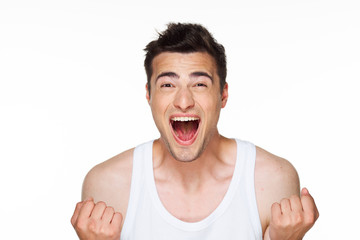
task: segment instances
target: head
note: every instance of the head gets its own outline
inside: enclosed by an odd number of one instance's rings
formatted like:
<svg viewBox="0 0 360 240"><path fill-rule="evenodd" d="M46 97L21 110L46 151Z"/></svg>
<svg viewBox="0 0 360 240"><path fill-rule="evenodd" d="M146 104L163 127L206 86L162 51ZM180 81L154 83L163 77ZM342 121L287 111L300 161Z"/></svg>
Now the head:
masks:
<svg viewBox="0 0 360 240"><path fill-rule="evenodd" d="M145 62L145 66L148 78L147 87L147 99L151 108L155 123L161 135L160 139L166 146L169 152L176 160L187 162L192 161L200 157L214 136L218 136L217 125L221 109L226 105L227 100L226 63L224 48L215 41L207 30L200 25L190 24L170 24L167 30L160 34L159 39L148 44L146 48L147 52Z"/></svg>
<svg viewBox="0 0 360 240"><path fill-rule="evenodd" d="M198 24L169 23L167 29L159 34L158 39L149 43L144 50L146 51L146 57L144 63L147 76L147 87L150 93L151 85L151 78L153 71L152 63L154 58L161 53L166 52L188 53L197 52L205 52L214 58L217 69L217 73L220 79L220 91L222 91L226 83L226 76L227 74L225 48L216 41L206 28Z"/></svg>

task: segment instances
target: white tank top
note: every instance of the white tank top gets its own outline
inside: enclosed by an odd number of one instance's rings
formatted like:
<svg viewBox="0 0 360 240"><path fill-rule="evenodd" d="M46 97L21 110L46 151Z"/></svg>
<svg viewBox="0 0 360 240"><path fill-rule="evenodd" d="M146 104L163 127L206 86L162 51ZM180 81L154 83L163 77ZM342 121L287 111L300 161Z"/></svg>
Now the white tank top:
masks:
<svg viewBox="0 0 360 240"><path fill-rule="evenodd" d="M153 141L137 146L134 151L132 176L130 195L127 212L121 235L121 240L217 240L221 239L230 240L258 240L262 239L262 230L256 202L254 183L254 172L256 151L254 145L248 142L237 140L237 157L233 176L228 189L222 201L216 209L206 218L198 222L189 223L179 220L168 212L161 202L157 192L153 172L152 149Z"/></svg>

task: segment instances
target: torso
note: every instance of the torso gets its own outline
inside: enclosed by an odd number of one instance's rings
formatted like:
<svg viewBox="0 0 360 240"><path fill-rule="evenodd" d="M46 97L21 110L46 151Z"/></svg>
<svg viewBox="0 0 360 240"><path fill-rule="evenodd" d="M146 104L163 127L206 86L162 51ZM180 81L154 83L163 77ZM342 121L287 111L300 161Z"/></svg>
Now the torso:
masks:
<svg viewBox="0 0 360 240"><path fill-rule="evenodd" d="M181 220L187 222L197 222L207 217L216 209L223 199L227 191L232 178L233 173L236 160L236 144L234 140L231 140L227 142L228 154L227 159L215 168L216 170L209 173L209 175L204 176L203 181L197 185L196 183L192 184L192 180L187 181L190 186L186 186L175 178L173 178L171 173L169 174L166 168L160 164L157 158L158 144L154 143L153 150L154 175L156 186L160 200L169 213ZM196 168L197 163L196 161L189 163L185 163L185 166L191 168Z"/></svg>
<svg viewBox="0 0 360 240"><path fill-rule="evenodd" d="M203 186L201 190L194 192L187 192L180 186L164 181L155 178L156 185L159 197L164 206L172 215L181 220L187 222L197 222L204 219L208 216L215 210L222 200L226 193L231 180L231 176L228 177L219 181L213 180L215 179L210 180Z"/></svg>
<svg viewBox="0 0 360 240"><path fill-rule="evenodd" d="M161 168L157 169L156 162L154 165L154 175L157 189L160 199L164 206L172 215L181 220L187 222L194 222L202 220L211 214L221 202L229 186L234 168L236 151L233 144L230 158L223 167L223 171L219 172L202 184L200 191L184 191L183 187L175 182L167 181L166 175L162 174ZM95 201L104 201L108 206L112 206L117 211L122 213L125 219L129 199L131 182L133 148L95 167L90 171L85 180L83 191L83 199L93 195ZM267 173L272 167L275 171L279 167L275 163L282 160L260 148L256 148L255 186L257 203L262 227L264 233L269 223L271 204L279 199L274 200L269 193L270 189L270 184L267 178L272 177Z"/></svg>

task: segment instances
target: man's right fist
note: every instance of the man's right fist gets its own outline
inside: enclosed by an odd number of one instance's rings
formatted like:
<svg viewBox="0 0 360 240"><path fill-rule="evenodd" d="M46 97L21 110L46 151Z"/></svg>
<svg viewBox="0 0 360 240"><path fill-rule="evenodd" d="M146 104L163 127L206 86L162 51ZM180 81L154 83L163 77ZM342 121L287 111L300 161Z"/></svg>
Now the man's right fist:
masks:
<svg viewBox="0 0 360 240"><path fill-rule="evenodd" d="M91 198L84 201L77 203L74 213L71 219L71 223L73 226L80 240L119 240L121 231L121 225L123 218L121 213L115 212L113 208L108 206L103 202L99 202L95 204L93 199Z"/></svg>

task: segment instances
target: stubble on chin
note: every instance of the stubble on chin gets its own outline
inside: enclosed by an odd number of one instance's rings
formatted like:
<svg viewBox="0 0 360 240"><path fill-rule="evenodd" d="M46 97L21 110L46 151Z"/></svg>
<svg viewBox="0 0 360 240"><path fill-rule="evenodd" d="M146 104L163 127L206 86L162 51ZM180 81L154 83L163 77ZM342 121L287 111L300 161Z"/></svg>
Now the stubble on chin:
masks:
<svg viewBox="0 0 360 240"><path fill-rule="evenodd" d="M178 154L176 154L171 150L173 149L169 148L169 151L173 158L178 161L181 162L192 162L199 158L202 152L203 151L198 152L197 154L193 155L191 153L187 152L184 151Z"/></svg>
<svg viewBox="0 0 360 240"><path fill-rule="evenodd" d="M177 154L172 148L167 140L162 140L165 144L169 152L175 160L179 161L180 162L192 162L198 159L202 154L207 146L209 142L209 139L205 139L199 149L198 148L196 152L192 152L190 149L179 150L179 152Z"/></svg>

